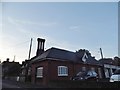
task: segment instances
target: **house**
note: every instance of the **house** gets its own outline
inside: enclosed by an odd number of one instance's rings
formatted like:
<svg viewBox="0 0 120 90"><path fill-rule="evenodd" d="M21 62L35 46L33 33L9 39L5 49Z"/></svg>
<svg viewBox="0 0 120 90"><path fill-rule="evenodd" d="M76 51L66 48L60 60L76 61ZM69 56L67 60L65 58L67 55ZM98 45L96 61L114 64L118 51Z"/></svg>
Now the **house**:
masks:
<svg viewBox="0 0 120 90"><path fill-rule="evenodd" d="M30 63L31 61L45 51L42 49L39 50L39 48L44 48L44 43L43 42L45 42L45 39L38 39L40 38L37 39L39 43L38 44L38 48L36 54L37 55L28 60L26 58L26 60L22 62L21 72L20 77L20 81L25 82L31 82L31 64ZM42 42L42 43L40 42L41 40Z"/></svg>
<svg viewBox="0 0 120 90"><path fill-rule="evenodd" d="M62 49L56 48L53 47L44 51L44 44L45 40L43 39L38 38L38 46L37 50L36 55L35 57L31 59L30 63L31 71L31 82L34 83L40 84L40 83L45 85L49 83L50 81L59 80L71 80L69 79L78 73L78 72L83 71L91 70L91 69L97 72L98 73L98 77L101 78L103 77L102 72L102 67L97 60L93 57L91 55L89 51L84 49L81 49L75 52L70 51Z"/></svg>
<svg viewBox="0 0 120 90"><path fill-rule="evenodd" d="M104 59L100 59L99 62L100 63L103 65L104 74L103 72L104 76L104 78L108 78L109 79L112 74L113 74L116 69L120 69L120 66L116 65L115 60L114 60L111 58L102 58Z"/></svg>
<svg viewBox="0 0 120 90"><path fill-rule="evenodd" d="M31 60L26 60L22 62L21 71L20 77L20 81L24 82L28 82L29 81L30 83L31 79L30 73L29 66L30 68L29 64Z"/></svg>
<svg viewBox="0 0 120 90"><path fill-rule="evenodd" d="M17 76L19 76L21 69L21 64L19 64L19 62L12 61L11 63L9 60L9 58L7 58L6 61L2 62L2 78L5 78L6 80L6 78L15 80Z"/></svg>
<svg viewBox="0 0 120 90"><path fill-rule="evenodd" d="M37 57L37 55L28 60L26 58L26 60L22 62L21 68L20 79L21 82L31 82L31 63L30 65L31 61L32 60Z"/></svg>

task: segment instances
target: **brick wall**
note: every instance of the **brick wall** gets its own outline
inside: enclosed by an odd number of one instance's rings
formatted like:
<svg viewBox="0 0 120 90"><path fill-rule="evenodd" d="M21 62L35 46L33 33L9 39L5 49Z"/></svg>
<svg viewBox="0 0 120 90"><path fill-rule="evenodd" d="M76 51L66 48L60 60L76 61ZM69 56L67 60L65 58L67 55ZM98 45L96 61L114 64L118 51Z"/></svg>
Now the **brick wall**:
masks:
<svg viewBox="0 0 120 90"><path fill-rule="evenodd" d="M56 80L71 80L69 79L78 73L78 72L82 70L82 67L86 67L87 71L89 69L90 71L91 67L95 68L95 70L98 74L98 67L100 66L95 65L91 65L79 63L75 63L66 61L50 60L43 60L45 61L40 61L36 63L35 62L32 66L32 76L31 78L33 83L41 84L39 83L41 83L46 85L49 81ZM67 66L68 68L68 76L58 76L58 66ZM43 68L43 78L36 78L36 68L40 66L44 67Z"/></svg>

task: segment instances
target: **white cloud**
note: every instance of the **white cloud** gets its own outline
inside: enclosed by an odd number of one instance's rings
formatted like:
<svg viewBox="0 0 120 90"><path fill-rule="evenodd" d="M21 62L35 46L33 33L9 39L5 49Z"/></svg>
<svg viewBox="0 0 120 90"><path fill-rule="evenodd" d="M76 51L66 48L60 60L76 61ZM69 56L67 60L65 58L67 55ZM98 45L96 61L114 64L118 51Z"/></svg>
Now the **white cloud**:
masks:
<svg viewBox="0 0 120 90"><path fill-rule="evenodd" d="M17 30L23 34L27 35L26 36L27 38L27 36L35 38L34 40L35 42L33 44L32 50L31 57L35 55L36 53L36 48L37 42L36 38L38 37L45 38L46 40L46 44L45 44L47 49L53 47L55 47L68 50L73 51L80 49L82 47L84 46L82 46L76 45L72 43L66 42L68 41L61 40L59 41L54 38L48 34L49 35L43 35L43 34L39 32L40 33L33 31L35 30L30 30L25 27L27 27L26 24L31 25L33 25L34 28L34 25L43 26L53 26L57 23L50 22L52 23L49 22L48 24L48 22L44 23L40 23L28 21L15 19L10 17L7 18L9 19L7 19L9 23L7 23L7 24L11 23L10 24L14 26L15 30ZM15 54L17 58L17 60L21 62L22 59L22 61L26 59L28 54L28 48L30 47L26 46L28 47L16 48L12 48L14 52L11 52L11 50L9 51L10 50L5 51L2 57L7 57L5 56L4 55L5 55L12 58L14 55ZM79 30L80 27L77 25L73 25L75 26L71 26L70 29L73 30ZM9 42L13 43L17 43L13 41L17 41L15 40L14 40L13 39ZM7 45L5 42L4 41L4 45ZM23 41L27 41L25 40L20 40ZM13 37L14 39L14 36L10 36ZM18 38L17 36L16 40ZM9 37L8 35L7 38ZM8 46L11 46L9 45L9 43ZM7 29L9 29L8 27ZM23 39L25 39L24 37ZM19 40L18 42L20 42ZM9 48L11 47L9 47L7 47ZM22 53L23 52L25 53Z"/></svg>
<svg viewBox="0 0 120 90"><path fill-rule="evenodd" d="M22 45L24 46L19 48L18 46L16 47L12 47L15 45L21 42L23 42L27 40L32 37L36 39L37 37L41 36L43 38L48 39L49 37L50 36L46 36L39 32L40 33L33 31L35 30L31 30L26 28L27 26L25 27L26 24L33 25L34 28L34 25L50 26L55 25L55 23L46 23L46 24L44 23L42 24L34 22L19 20L9 17L8 17L6 21L6 19L4 20L5 26L4 26L5 28L4 29L5 31L10 30L12 30L13 34L14 35L10 35L8 32L4 33L2 34L4 34L2 38L3 40L2 44L0 43L1 46L0 47L0 53L1 51L0 56L1 54L0 59L2 59L2 61L6 59L7 58L12 58L15 54L16 56L17 61L21 62L22 61L26 59L28 55L29 43ZM36 43L32 43L34 44L32 50L31 57L35 55L36 49L35 44L36 46ZM17 37L20 36L16 34L24 35L26 36L25 38L19 37L21 38ZM18 32L17 34L14 32ZM9 37L9 41L8 39ZM34 54L33 52L34 50Z"/></svg>
<svg viewBox="0 0 120 90"><path fill-rule="evenodd" d="M54 38L53 38L49 36L47 37L46 35L45 38L47 41L46 40L47 48L49 48L54 47L63 49L72 51L75 52L73 51L80 49L78 48L83 46L79 46L72 43L66 42L68 41L61 40L59 41Z"/></svg>
<svg viewBox="0 0 120 90"><path fill-rule="evenodd" d="M27 36L30 37L38 36L38 33L34 32L34 30L27 29L28 26L26 26L27 24L32 25L33 25L34 28L34 25L38 25L39 24L35 22L25 21L16 19L9 17L8 16L7 20L11 25L12 26L13 24L14 28L14 32L16 30L22 34L26 35L27 38ZM6 21L5 20L5 22L6 22ZM7 26L7 25L6 24L6 26ZM40 33L39 32L39 34L40 34Z"/></svg>
<svg viewBox="0 0 120 90"><path fill-rule="evenodd" d="M17 26L18 31L22 32L23 33L32 37L36 37L34 38L41 36L41 37L46 39L47 40L46 45L47 43L47 47L54 47L52 46L57 47L70 50L75 50L78 46L71 44L65 41L59 41L59 43L57 39L56 41L56 39L51 37L52 36L47 35L49 36L43 35L43 34L39 32L39 33L25 29L21 26L23 25L27 25L25 24L33 25L46 26L44 27L49 26L53 26L57 24L58 23L52 22L41 23L39 22L40 23L35 22L22 20L14 19L10 17L8 17L9 22ZM77 26L73 26L69 28L71 29L77 29L80 27L76 25Z"/></svg>
<svg viewBox="0 0 120 90"><path fill-rule="evenodd" d="M74 30L78 30L79 28L79 26L75 25L77 26L73 26L69 27L69 29Z"/></svg>
<svg viewBox="0 0 120 90"><path fill-rule="evenodd" d="M45 21L47 22L43 21L45 22L37 22L25 20L16 19L11 17L8 17L8 21L12 23L12 24L19 25L17 24L26 25L35 25L40 26L49 27L57 25L57 23L55 22L51 22Z"/></svg>

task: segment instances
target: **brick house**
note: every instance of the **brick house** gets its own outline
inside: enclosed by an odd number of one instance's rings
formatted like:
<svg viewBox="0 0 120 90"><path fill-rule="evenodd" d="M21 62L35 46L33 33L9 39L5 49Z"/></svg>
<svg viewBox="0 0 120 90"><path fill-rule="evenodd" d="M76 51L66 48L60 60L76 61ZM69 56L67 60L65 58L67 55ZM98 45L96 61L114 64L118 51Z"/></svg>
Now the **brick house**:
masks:
<svg viewBox="0 0 120 90"><path fill-rule="evenodd" d="M20 79L21 82L30 82L31 81L31 77L30 72L32 72L28 69L30 68L29 64L31 60L26 60L22 62L21 70Z"/></svg>
<svg viewBox="0 0 120 90"><path fill-rule="evenodd" d="M102 78L109 79L112 74L113 74L115 70L120 69L120 66L119 66L115 64L115 60L114 60L111 58L102 58L104 59L100 59L99 62L103 67L103 72L104 70L103 75L104 77Z"/></svg>
<svg viewBox="0 0 120 90"><path fill-rule="evenodd" d="M98 73L98 77L101 78L103 77L102 72L102 67L97 60L93 57L91 55L88 50L82 49L79 50L75 52L70 51L57 48L51 47L53 48L47 49L48 50L44 51L44 44L45 40L43 39L38 38L38 46L35 58L31 59L30 65L31 67L31 82L34 83L40 84L40 83L45 85L49 83L50 81L59 80L71 80L69 79L78 73L78 72L82 71L86 71L91 69L97 72Z"/></svg>
<svg viewBox="0 0 120 90"><path fill-rule="evenodd" d="M20 74L21 68L21 64L19 62L11 61L10 63L9 58L7 58L5 62L4 60L1 64L2 66L2 77L3 79L7 79L16 80L17 76L21 75Z"/></svg>

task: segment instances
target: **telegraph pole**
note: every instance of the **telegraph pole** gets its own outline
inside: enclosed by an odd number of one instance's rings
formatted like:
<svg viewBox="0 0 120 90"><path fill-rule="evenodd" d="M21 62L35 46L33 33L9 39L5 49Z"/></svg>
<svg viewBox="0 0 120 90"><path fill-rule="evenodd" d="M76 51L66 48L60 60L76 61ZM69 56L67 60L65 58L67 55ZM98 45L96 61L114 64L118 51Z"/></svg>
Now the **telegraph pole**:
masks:
<svg viewBox="0 0 120 90"><path fill-rule="evenodd" d="M103 59L102 47L101 49L100 47L101 58Z"/></svg>
<svg viewBox="0 0 120 90"><path fill-rule="evenodd" d="M30 58L31 51L32 43L32 37L31 39L29 51L28 61Z"/></svg>

